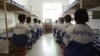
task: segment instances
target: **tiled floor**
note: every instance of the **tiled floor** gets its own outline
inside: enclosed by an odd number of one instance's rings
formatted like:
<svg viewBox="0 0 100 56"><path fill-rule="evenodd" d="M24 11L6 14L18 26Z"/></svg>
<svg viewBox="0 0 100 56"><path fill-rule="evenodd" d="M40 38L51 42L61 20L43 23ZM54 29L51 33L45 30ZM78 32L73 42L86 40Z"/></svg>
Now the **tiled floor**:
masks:
<svg viewBox="0 0 100 56"><path fill-rule="evenodd" d="M53 38L52 34L45 34L47 35L43 35L35 44L34 43L32 49L28 51L29 52L25 55L28 56L63 56L60 46L56 43L54 37ZM5 56L5 55L0 55L1 56ZM9 56L7 54L6 56ZM13 56L13 55L12 54L12 56Z"/></svg>

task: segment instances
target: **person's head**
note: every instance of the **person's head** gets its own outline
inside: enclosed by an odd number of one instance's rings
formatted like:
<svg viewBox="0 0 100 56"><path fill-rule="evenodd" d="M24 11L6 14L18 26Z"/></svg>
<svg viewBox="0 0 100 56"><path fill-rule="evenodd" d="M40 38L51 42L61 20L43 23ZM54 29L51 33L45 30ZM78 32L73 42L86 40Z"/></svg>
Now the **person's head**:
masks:
<svg viewBox="0 0 100 56"><path fill-rule="evenodd" d="M76 12L74 14L76 23L85 23L89 21L89 19L88 14L86 9L80 9L76 10Z"/></svg>
<svg viewBox="0 0 100 56"><path fill-rule="evenodd" d="M41 20L38 20L39 25L41 22Z"/></svg>
<svg viewBox="0 0 100 56"><path fill-rule="evenodd" d="M55 23L58 23L58 20L55 20Z"/></svg>
<svg viewBox="0 0 100 56"><path fill-rule="evenodd" d="M31 18L29 17L27 17L27 23L30 23L31 22Z"/></svg>
<svg viewBox="0 0 100 56"><path fill-rule="evenodd" d="M59 17L59 21L60 23L64 23L64 18L63 17Z"/></svg>
<svg viewBox="0 0 100 56"><path fill-rule="evenodd" d="M70 23L72 18L71 17L70 15L65 15L64 19L67 24L67 22Z"/></svg>
<svg viewBox="0 0 100 56"><path fill-rule="evenodd" d="M37 23L38 21L37 17L36 19L35 17L33 20L34 23Z"/></svg>
<svg viewBox="0 0 100 56"><path fill-rule="evenodd" d="M18 17L19 22L21 23L25 23L26 21L26 15L22 14L19 14Z"/></svg>

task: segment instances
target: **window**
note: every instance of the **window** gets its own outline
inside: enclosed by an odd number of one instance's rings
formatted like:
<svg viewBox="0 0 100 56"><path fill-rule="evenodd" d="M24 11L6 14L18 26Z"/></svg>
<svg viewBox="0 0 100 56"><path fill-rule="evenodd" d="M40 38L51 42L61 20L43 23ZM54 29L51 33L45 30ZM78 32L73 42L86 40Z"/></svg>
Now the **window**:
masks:
<svg viewBox="0 0 100 56"><path fill-rule="evenodd" d="M44 23L46 19L51 19L52 21L53 22L58 19L58 16L59 18L62 12L62 4L60 3L43 3L43 21Z"/></svg>

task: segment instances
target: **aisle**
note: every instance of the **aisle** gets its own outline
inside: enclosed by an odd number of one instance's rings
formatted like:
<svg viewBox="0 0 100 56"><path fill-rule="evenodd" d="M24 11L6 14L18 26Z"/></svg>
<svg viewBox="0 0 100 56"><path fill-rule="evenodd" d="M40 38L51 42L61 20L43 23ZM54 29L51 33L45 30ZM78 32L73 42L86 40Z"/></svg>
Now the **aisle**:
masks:
<svg viewBox="0 0 100 56"><path fill-rule="evenodd" d="M44 35L34 44L32 48L26 55L27 56L63 56L62 53L61 49L57 43L55 41L53 36L51 35L53 34L48 34Z"/></svg>

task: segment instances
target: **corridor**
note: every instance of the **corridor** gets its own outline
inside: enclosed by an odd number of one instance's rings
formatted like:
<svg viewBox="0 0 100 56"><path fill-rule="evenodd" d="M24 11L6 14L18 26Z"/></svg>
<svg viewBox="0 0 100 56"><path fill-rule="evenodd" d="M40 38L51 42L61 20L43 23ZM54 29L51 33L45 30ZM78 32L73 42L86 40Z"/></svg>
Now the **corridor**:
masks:
<svg viewBox="0 0 100 56"><path fill-rule="evenodd" d="M25 55L27 56L63 56L60 46L56 43L54 37L53 38L52 34L45 34L47 35L43 35L35 44L34 43L32 49Z"/></svg>

